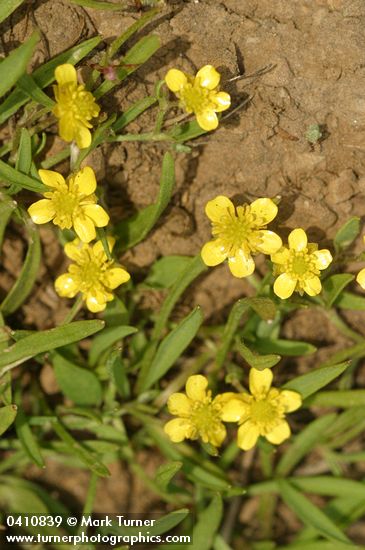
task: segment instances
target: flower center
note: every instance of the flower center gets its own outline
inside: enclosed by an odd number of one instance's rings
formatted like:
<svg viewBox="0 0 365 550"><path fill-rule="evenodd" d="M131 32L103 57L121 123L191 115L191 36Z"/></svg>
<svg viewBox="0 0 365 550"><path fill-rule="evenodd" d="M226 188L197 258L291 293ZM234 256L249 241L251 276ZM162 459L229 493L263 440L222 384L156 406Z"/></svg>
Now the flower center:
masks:
<svg viewBox="0 0 365 550"><path fill-rule="evenodd" d="M203 441L206 442L214 440L214 436L218 429L221 423L219 415L220 413L220 407L212 404L212 400L209 395L203 402L194 402L193 409L191 415L191 421Z"/></svg>
<svg viewBox="0 0 365 550"><path fill-rule="evenodd" d="M292 250L285 270L294 277L299 280L303 280L309 276L307 275L319 275L319 270L315 267L315 262L311 255L306 251L297 252Z"/></svg>
<svg viewBox="0 0 365 550"><path fill-rule="evenodd" d="M212 233L220 242L225 251L229 257L233 257L240 248L247 252L255 250L258 243L257 236L257 228L248 204L237 208L237 215L233 212L227 210L227 214L218 222L213 222L212 227Z"/></svg>
<svg viewBox="0 0 365 550"><path fill-rule="evenodd" d="M60 113L60 116L68 115L72 114L73 118L80 121L88 127L87 121L94 117L98 116L99 112L99 108L92 94L84 89L84 85L68 84L58 87L58 105Z"/></svg>
<svg viewBox="0 0 365 550"><path fill-rule="evenodd" d="M203 87L196 83L192 84L188 82L180 92L179 96L181 100L182 106L188 113L193 113L198 114L202 113L207 110L214 108L214 104L211 100L211 91Z"/></svg>
<svg viewBox="0 0 365 550"><path fill-rule="evenodd" d="M259 401L254 401L251 406L251 413L252 419L258 423L266 424L272 421L275 416L277 416L277 411L275 406L270 402L266 400Z"/></svg>
<svg viewBox="0 0 365 550"><path fill-rule="evenodd" d="M90 290L98 289L102 290L103 286L101 281L103 274L108 268L108 263L101 260L94 256L91 256L89 251L85 250L82 255L82 259L78 260L78 264L70 264L69 270L77 281L81 292L86 293Z"/></svg>

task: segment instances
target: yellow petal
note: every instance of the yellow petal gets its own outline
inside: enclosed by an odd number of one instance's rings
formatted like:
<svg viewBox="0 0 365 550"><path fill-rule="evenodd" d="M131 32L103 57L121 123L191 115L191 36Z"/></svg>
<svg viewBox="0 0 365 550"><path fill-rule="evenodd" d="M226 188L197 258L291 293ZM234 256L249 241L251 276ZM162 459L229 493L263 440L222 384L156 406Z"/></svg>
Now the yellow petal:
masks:
<svg viewBox="0 0 365 550"><path fill-rule="evenodd" d="M198 79L201 86L210 90L214 89L219 85L220 79L220 75L212 65L206 65L201 68L196 75L196 79Z"/></svg>
<svg viewBox="0 0 365 550"><path fill-rule="evenodd" d="M164 432L168 435L172 442L177 443L182 442L186 438L190 438L195 430L190 421L190 420L183 418L177 418L168 422L164 427Z"/></svg>
<svg viewBox="0 0 365 550"><path fill-rule="evenodd" d="M273 263L280 264L280 265L285 264L288 260L290 256L289 248L283 247L280 249L275 253L271 255L271 260Z"/></svg>
<svg viewBox="0 0 365 550"><path fill-rule="evenodd" d="M285 407L285 412L291 412L296 410L300 407L302 403L302 399L300 394L294 391L287 390L284 390L280 391L279 399L281 404Z"/></svg>
<svg viewBox="0 0 365 550"><path fill-rule="evenodd" d="M43 199L34 203L28 208L28 212L34 223L39 224L47 223L54 218L55 214L55 210L52 201L47 199Z"/></svg>
<svg viewBox="0 0 365 550"><path fill-rule="evenodd" d="M246 421L238 430L237 437L237 441L238 447L245 451L249 450L254 447L260 434L257 426L249 421Z"/></svg>
<svg viewBox="0 0 365 550"><path fill-rule="evenodd" d="M58 84L62 86L63 85L73 83L77 84L77 75L76 70L74 66L70 64L63 64L58 66L55 70L55 78Z"/></svg>
<svg viewBox="0 0 365 550"><path fill-rule="evenodd" d="M204 245L201 251L201 256L204 263L208 266L215 266L221 263L226 259L227 255L223 247L218 243L220 243L219 239L209 242Z"/></svg>
<svg viewBox="0 0 365 550"><path fill-rule="evenodd" d="M93 246L93 254L97 256L102 255L105 259L106 261L107 257L105 253L104 248L102 241L97 241ZM115 244L115 238L108 235L107 240L110 253L113 249Z"/></svg>
<svg viewBox="0 0 365 550"><path fill-rule="evenodd" d="M187 81L187 76L182 71L175 69L170 69L167 73L165 77L165 81L167 86L171 91L176 93L177 92L186 85Z"/></svg>
<svg viewBox="0 0 365 550"><path fill-rule="evenodd" d="M81 256L80 252L81 252L84 247L83 243L78 239L74 239L73 241L66 243L64 247L64 251L67 257L77 262L80 260Z"/></svg>
<svg viewBox="0 0 365 550"><path fill-rule="evenodd" d="M38 172L39 176L41 180L46 186L54 188L61 188L65 186L65 180L62 175L57 172L49 170L40 169Z"/></svg>
<svg viewBox="0 0 365 550"><path fill-rule="evenodd" d="M107 213L101 206L96 204L91 204L93 205L88 205L82 206L82 210L84 215L88 216L92 220L96 227L105 227L108 223L110 219Z"/></svg>
<svg viewBox="0 0 365 550"><path fill-rule="evenodd" d="M325 269L329 266L333 259L331 254L329 250L325 249L314 251L313 255L316 259L316 267L321 270Z"/></svg>
<svg viewBox="0 0 365 550"><path fill-rule="evenodd" d="M220 447L225 439L227 434L225 426L221 423L217 423L214 427L214 432L213 430L208 432L208 441L215 447Z"/></svg>
<svg viewBox="0 0 365 550"><path fill-rule="evenodd" d="M207 378L201 375L193 375L188 378L186 384L186 393L189 398L194 401L203 401L206 396L206 389L208 385L208 381Z"/></svg>
<svg viewBox="0 0 365 550"><path fill-rule="evenodd" d="M169 397L167 405L169 412L174 415L183 417L187 416L191 413L192 405L191 401L185 394L181 393L174 393Z"/></svg>
<svg viewBox="0 0 365 550"><path fill-rule="evenodd" d="M233 203L226 196L220 195L207 203L205 207L205 212L209 219L214 222L218 222L222 220L221 219L229 214L235 216L235 211Z"/></svg>
<svg viewBox="0 0 365 550"><path fill-rule="evenodd" d="M262 370L251 368L249 375L249 387L251 394L255 397L261 397L266 396L270 388L273 378L273 374L271 369L266 368Z"/></svg>
<svg viewBox="0 0 365 550"><path fill-rule="evenodd" d="M365 268L358 273L356 280L361 287L365 290Z"/></svg>
<svg viewBox="0 0 365 550"><path fill-rule="evenodd" d="M58 277L55 282L55 288L57 293L62 297L73 298L80 290L72 275L69 273L65 273Z"/></svg>
<svg viewBox="0 0 365 550"><path fill-rule="evenodd" d="M114 289L130 280L130 275L127 271L119 267L115 267L117 268L112 268L107 270L103 276L103 283L106 287L110 289Z"/></svg>
<svg viewBox="0 0 365 550"><path fill-rule="evenodd" d="M77 145L79 149L83 149L89 147L91 144L92 138L90 130L88 128L81 124L77 124L75 129L75 133L74 138L76 141Z"/></svg>
<svg viewBox="0 0 365 550"><path fill-rule="evenodd" d="M246 277L250 275L254 272L255 268L255 264L253 259L250 255L246 256L243 250L239 249L234 257L229 257L228 262L229 268L233 276L240 278Z"/></svg>
<svg viewBox="0 0 365 550"><path fill-rule="evenodd" d="M319 294L321 292L322 288L321 282L318 276L313 276L313 277L305 279L302 285L303 290L310 296L315 296Z"/></svg>
<svg viewBox="0 0 365 550"><path fill-rule="evenodd" d="M96 189L97 182L96 181L95 174L92 168L87 166L78 171L77 173L72 179L73 184L77 185L79 193L87 196L92 194Z"/></svg>
<svg viewBox="0 0 365 550"><path fill-rule="evenodd" d="M67 142L74 140L76 135L74 118L72 113L68 113L62 115L59 120L59 134L62 139Z"/></svg>
<svg viewBox="0 0 365 550"><path fill-rule="evenodd" d="M286 273L283 273L275 280L273 288L275 294L282 299L286 299L290 297L293 293L296 287L297 280L293 278Z"/></svg>
<svg viewBox="0 0 365 550"><path fill-rule="evenodd" d="M73 225L75 232L82 242L88 243L93 240L96 236L95 226L93 222L89 217L83 216L79 216L74 219Z"/></svg>
<svg viewBox="0 0 365 550"><path fill-rule="evenodd" d="M216 94L215 94L213 98L212 99L216 106L215 105L215 110L216 112L220 112L224 111L229 108L231 103L231 99L229 94L225 92L220 92Z"/></svg>
<svg viewBox="0 0 365 550"><path fill-rule="evenodd" d="M306 234L304 230L300 228L297 228L290 233L288 238L289 248L299 252L303 250L307 247L307 238Z"/></svg>
<svg viewBox="0 0 365 550"><path fill-rule="evenodd" d="M265 254L272 254L279 250L282 245L282 241L280 237L274 232L266 230L259 231L260 242L257 246L257 250Z"/></svg>
<svg viewBox="0 0 365 550"><path fill-rule="evenodd" d="M96 291L95 292L91 292L87 294L86 301L87 308L92 312L94 313L99 312L104 310L106 306L106 296L102 292Z"/></svg>
<svg viewBox="0 0 365 550"><path fill-rule="evenodd" d="M211 110L207 109L209 110L205 110L201 113L196 115L196 118L199 125L203 130L207 131L211 131L217 128L219 123L218 118L215 112L216 111Z"/></svg>
<svg viewBox="0 0 365 550"><path fill-rule="evenodd" d="M249 414L250 408L248 404L239 399L232 399L222 407L221 417L224 422L241 422L245 421Z"/></svg>
<svg viewBox="0 0 365 550"><path fill-rule="evenodd" d="M271 199L267 198L260 198L251 203L250 208L251 213L255 216L257 221L261 225L266 225L273 220L276 216L278 211L278 207L276 205Z"/></svg>
<svg viewBox="0 0 365 550"><path fill-rule="evenodd" d="M290 437L291 433L290 428L288 424L285 420L281 420L280 424L277 425L273 430L266 434L265 435L266 439L271 443L277 445L281 444L282 442Z"/></svg>

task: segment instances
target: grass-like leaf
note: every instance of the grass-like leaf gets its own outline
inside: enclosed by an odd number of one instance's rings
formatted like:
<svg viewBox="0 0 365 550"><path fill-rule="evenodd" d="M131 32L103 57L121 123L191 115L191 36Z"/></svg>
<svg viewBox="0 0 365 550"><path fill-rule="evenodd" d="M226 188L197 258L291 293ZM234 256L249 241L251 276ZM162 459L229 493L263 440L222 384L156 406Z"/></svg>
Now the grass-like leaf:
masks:
<svg viewBox="0 0 365 550"><path fill-rule="evenodd" d="M17 409L16 405L11 404L0 408L0 435L2 435L11 425L14 421L17 414Z"/></svg>
<svg viewBox="0 0 365 550"><path fill-rule="evenodd" d="M22 75L26 70L28 64L33 54L35 48L39 39L39 33L35 31L26 42L13 51L5 58L0 63L0 97L7 93Z"/></svg>
<svg viewBox="0 0 365 550"><path fill-rule="evenodd" d="M332 365L318 368L311 371L303 375L297 377L291 380L284 385L283 388L293 390L299 392L304 399L310 396L329 383L343 373L349 365L349 362L343 362L336 365ZM312 403L314 398L316 401L317 395L310 401L307 403ZM343 392L328 392L331 393L345 393Z"/></svg>
<svg viewBox="0 0 365 550"><path fill-rule="evenodd" d="M0 23L3 21L25 1L26 0L1 0L0 7Z"/></svg>
<svg viewBox="0 0 365 550"><path fill-rule="evenodd" d="M102 389L99 381L93 371L81 367L66 359L60 354L54 352L52 359L56 379L63 393L76 404L85 406L90 405L96 406L100 404L102 397Z"/></svg>

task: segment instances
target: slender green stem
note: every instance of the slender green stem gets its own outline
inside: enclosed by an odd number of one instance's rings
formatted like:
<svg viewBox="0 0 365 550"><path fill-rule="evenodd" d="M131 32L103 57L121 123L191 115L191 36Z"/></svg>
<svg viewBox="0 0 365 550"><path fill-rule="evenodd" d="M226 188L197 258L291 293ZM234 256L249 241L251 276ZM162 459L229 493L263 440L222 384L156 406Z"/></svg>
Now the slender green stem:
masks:
<svg viewBox="0 0 365 550"><path fill-rule="evenodd" d="M62 325L64 325L70 323L75 317L82 307L83 303L82 295L80 294L79 294L76 300L61 324Z"/></svg>
<svg viewBox="0 0 365 550"><path fill-rule="evenodd" d="M321 312L322 310L326 316L331 322L345 337L350 339L358 343L364 343L365 340L363 336L353 330L345 323L334 309L326 310L321 308Z"/></svg>

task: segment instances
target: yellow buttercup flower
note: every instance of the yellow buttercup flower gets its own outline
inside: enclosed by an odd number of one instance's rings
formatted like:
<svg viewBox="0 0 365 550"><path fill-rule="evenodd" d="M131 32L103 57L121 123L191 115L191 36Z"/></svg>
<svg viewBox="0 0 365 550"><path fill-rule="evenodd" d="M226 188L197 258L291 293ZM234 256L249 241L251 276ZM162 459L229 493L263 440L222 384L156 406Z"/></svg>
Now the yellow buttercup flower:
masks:
<svg viewBox="0 0 365 550"><path fill-rule="evenodd" d="M211 391L206 391L208 384L208 379L201 375L194 375L189 377L186 383L186 395L182 393L175 393L170 396L168 402L168 408L170 413L179 417L170 421L165 425L164 430L173 442L177 443L187 439L195 440L200 437L205 443L209 443L215 447L219 447L222 443L226 436L226 429L221 420L221 416L222 406L235 394L231 393L221 394L212 399L211 395Z"/></svg>
<svg viewBox="0 0 365 550"><path fill-rule="evenodd" d="M69 266L68 272L58 277L55 282L55 290L61 297L74 298L78 292L82 293L88 309L92 312L99 312L105 309L106 303L114 298L112 291L113 290L130 279L130 275L126 270L119 266L112 260L108 260L101 241L96 242L93 246L83 243L78 238L65 245L64 249L67 256L75 262ZM109 249L112 250L115 242L114 238L108 237L108 241Z"/></svg>
<svg viewBox="0 0 365 550"><path fill-rule="evenodd" d="M47 170L39 170L39 175L43 183L53 189L44 193L45 198L36 202L29 207L28 211L34 223L41 224L51 221L62 229L69 229L73 227L78 237L84 242L89 242L97 237L95 227L105 227L109 221L109 216L101 206L97 204L97 198L94 193L96 189L96 182L95 175L91 167L85 167L75 174L71 175L66 181L61 174Z"/></svg>
<svg viewBox="0 0 365 550"><path fill-rule="evenodd" d="M326 249L318 250L318 245L314 243L308 243L306 234L303 229L298 228L292 231L288 238L289 248L283 246L279 251L271 255L271 259L274 264L274 275L280 275L275 281L273 289L276 295L283 299L289 298L295 290L301 294L305 292L310 296L317 296L321 291L322 287L321 282L319 277L320 271L326 269L332 261L332 256L329 250Z"/></svg>
<svg viewBox="0 0 365 550"><path fill-rule="evenodd" d="M199 70L195 77L176 69L169 70L165 77L166 86L179 98L181 107L189 114L194 113L201 128L207 131L213 130L217 128L219 121L216 113L221 112L229 108L231 102L229 93L219 91L220 74L210 65L206 65Z"/></svg>
<svg viewBox="0 0 365 550"><path fill-rule="evenodd" d="M235 209L233 204L226 196L218 196L206 204L205 212L212 223L212 233L215 239L205 244L202 249L201 254L204 263L209 266L215 266L227 259L230 270L233 275L240 278L249 276L254 272L255 264L251 254L260 253L271 254L279 250L282 245L281 238L275 233L266 229L267 224L277 216L278 208L271 199L265 198L256 199L253 203L239 206Z"/></svg>
<svg viewBox="0 0 365 550"><path fill-rule="evenodd" d="M356 278L356 280L363 289L365 290L365 268L363 268L358 274ZM363 238L365 244L365 235Z"/></svg>
<svg viewBox="0 0 365 550"><path fill-rule="evenodd" d="M85 86L78 83L76 70L73 65L69 64L58 65L55 71L55 77L57 84L53 87L57 105L53 108L53 112L59 120L59 134L61 138L68 142L75 140L79 149L89 147L91 143L91 134L89 128L93 127L88 121L99 115L100 109L91 93L85 90Z"/></svg>
<svg viewBox="0 0 365 550"><path fill-rule="evenodd" d="M223 407L221 418L227 422L238 422L240 426L237 435L237 442L239 447L246 451L254 447L259 436L263 436L270 442L277 445L282 443L285 439L289 438L291 433L290 428L285 418L285 414L296 410L301 406L302 400L299 393L288 390L281 390L271 387L273 376L271 369L258 370L252 367L249 374L249 387L251 394L240 394L234 399L230 399Z"/></svg>

